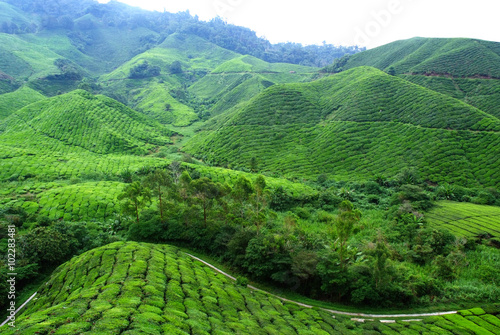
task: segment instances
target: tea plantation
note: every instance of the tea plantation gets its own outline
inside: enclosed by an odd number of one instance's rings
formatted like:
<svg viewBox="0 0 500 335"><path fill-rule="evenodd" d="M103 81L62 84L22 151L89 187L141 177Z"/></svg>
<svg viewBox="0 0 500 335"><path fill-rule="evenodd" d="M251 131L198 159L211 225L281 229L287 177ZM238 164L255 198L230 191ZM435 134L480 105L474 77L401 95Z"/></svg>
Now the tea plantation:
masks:
<svg viewBox="0 0 500 335"><path fill-rule="evenodd" d="M323 71L334 73L361 66L372 66L385 71L391 70L396 74L416 74L449 75L456 77L472 77L476 76L500 79L500 50L498 43L480 40L457 38L430 39L417 37L411 39L398 41L351 56L347 56L336 61L330 66L326 67Z"/></svg>
<svg viewBox="0 0 500 335"><path fill-rule="evenodd" d="M24 313L16 319L16 328L4 329L3 334L174 334L373 334L417 334L421 333L438 334L494 334L500 332L500 319L493 314L488 314L480 308L462 311L458 314L420 318L404 318L385 323L372 318L368 320L335 315L323 309L302 307L291 302L285 302L273 296L241 286L209 267L193 259L176 248L166 245L155 245L130 242L117 242L87 252L60 266L42 287L37 296Z"/></svg>
<svg viewBox="0 0 500 335"><path fill-rule="evenodd" d="M430 224L448 229L458 236L472 237L484 234L488 234L496 237L500 237L500 207L480 205L468 203L460 203L448 201L442 201L437 203L437 207L427 214Z"/></svg>
<svg viewBox="0 0 500 335"><path fill-rule="evenodd" d="M327 45L273 44L246 28L232 25L219 18L206 22L188 13L150 12L115 1L104 3L93 0L0 0L0 318L7 314L9 256L16 247L16 304L39 292L15 320L15 327L3 326L1 334L389 334L500 334L499 282L500 270L500 43L464 38L413 38L361 52L362 48ZM200 260L206 257L238 277L237 281ZM360 312L409 314L415 309L424 315L407 317L368 315ZM249 280L263 286L274 295L247 285ZM200 259L185 253L180 247L199 253Z"/></svg>
<svg viewBox="0 0 500 335"><path fill-rule="evenodd" d="M489 169L496 164L499 156L500 140L498 133L500 124L497 118L457 100L388 75L373 68L361 67L310 83L277 85L271 87L231 114L207 125L205 129L188 142L184 149L211 164L225 166L230 163L234 166L248 166L252 157L258 157L261 172L277 172L286 176L297 176L312 178L324 173L338 179L367 179L380 175L391 176L406 167L414 167L432 182L453 182L468 185L483 185L498 186L500 181L499 169Z"/></svg>

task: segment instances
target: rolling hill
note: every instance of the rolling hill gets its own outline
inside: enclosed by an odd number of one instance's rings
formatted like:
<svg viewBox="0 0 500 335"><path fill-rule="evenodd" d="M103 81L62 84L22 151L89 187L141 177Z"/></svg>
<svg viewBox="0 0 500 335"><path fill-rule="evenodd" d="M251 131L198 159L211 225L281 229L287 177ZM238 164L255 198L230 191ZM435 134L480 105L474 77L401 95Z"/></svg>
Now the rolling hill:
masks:
<svg viewBox="0 0 500 335"><path fill-rule="evenodd" d="M454 38L452 39L418 38L398 41L351 56L345 56L322 70L326 72L334 73L360 66L371 66L388 72L391 67L395 74L418 74L441 75L450 75L454 77L475 77L500 78L500 43L479 40Z"/></svg>
<svg viewBox="0 0 500 335"><path fill-rule="evenodd" d="M13 92L0 95L0 120L5 118L14 112L32 103L33 103L46 98L42 94L26 86L24 86Z"/></svg>
<svg viewBox="0 0 500 335"><path fill-rule="evenodd" d="M112 72L102 76L99 81L107 95L118 96L132 107L149 115L161 122L181 126L187 126L205 115L216 115L224 112L238 104L251 98L269 86L278 83L310 81L318 69L298 65L278 63L268 63L252 56L238 54L220 47L194 35L176 33L169 36L159 46L138 55ZM142 64L159 68L159 75L142 78L130 78L131 71ZM172 73L171 65L177 62L180 68Z"/></svg>
<svg viewBox="0 0 500 335"><path fill-rule="evenodd" d="M155 147L170 143L169 137L173 133L145 116L105 96L94 96L83 90L78 90L73 92L34 103L27 106L15 113L5 120L2 126L2 138L8 137L10 133L16 135L19 131L30 132L55 139L67 145L77 146L93 152L102 154L113 153L131 153L144 154Z"/></svg>
<svg viewBox="0 0 500 335"><path fill-rule="evenodd" d="M348 71L310 83L278 85L272 86L231 115L215 121L186 145L185 150L213 164L220 165L231 163L237 166L247 166L252 156L258 158L261 171L274 171L286 175L312 178L323 172L340 179L369 178L379 175L394 175L403 168L414 167L432 182L451 181L468 184L499 185L499 171L490 168L497 164L500 122L497 118L459 101L368 67L359 67Z"/></svg>
<svg viewBox="0 0 500 335"><path fill-rule="evenodd" d="M397 41L374 49L340 59L322 70L323 72L336 73L360 66L370 66L374 67L411 82L463 101L488 113L497 117L500 117L500 43L469 39L446 39L415 38L407 40Z"/></svg>

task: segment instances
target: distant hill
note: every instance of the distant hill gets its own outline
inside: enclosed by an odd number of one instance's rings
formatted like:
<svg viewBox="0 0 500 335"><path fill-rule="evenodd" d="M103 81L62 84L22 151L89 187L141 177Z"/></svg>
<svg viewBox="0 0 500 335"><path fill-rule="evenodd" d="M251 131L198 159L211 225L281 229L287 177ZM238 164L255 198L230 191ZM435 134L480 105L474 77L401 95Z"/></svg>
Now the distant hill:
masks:
<svg viewBox="0 0 500 335"><path fill-rule="evenodd" d="M371 66L411 82L460 100L498 118L500 114L500 43L480 40L459 38L451 39L414 38L407 40L398 41L370 50L355 55L343 57L321 71L329 73L336 73L360 66Z"/></svg>
<svg viewBox="0 0 500 335"><path fill-rule="evenodd" d="M470 184L498 185L500 181L499 171L491 168L498 161L500 137L500 122L497 118L457 100L432 91L369 67L360 67L310 83L298 84L274 85L228 116L216 119L200 134L196 136L186 145L185 150L210 163L217 165L248 166L252 157L258 158L261 172L276 173L286 176L300 176L312 179L323 172L340 179L370 178L378 175L392 176L404 168L413 167L420 171L429 181L438 182L446 181Z"/></svg>
<svg viewBox="0 0 500 335"><path fill-rule="evenodd" d="M147 11L115 1L104 4L91 0L1 0L0 5L0 33L21 35L35 33L62 33L68 36L78 50L89 56L101 60L101 64L95 64L108 71L134 56L160 44L167 36L175 32L195 35L221 47L242 54L248 54L270 62L283 62L315 66L325 66L335 59L344 55L361 51L358 47L326 45L305 47L299 44L289 43L272 44L267 40L257 37L256 33L250 29L229 24L218 17L208 22L200 21L197 16L191 16L188 12L176 13Z"/></svg>
<svg viewBox="0 0 500 335"><path fill-rule="evenodd" d="M480 40L455 38L449 39L427 38L414 38L398 41L351 56L346 56L323 69L324 72L335 73L350 69L359 66L371 66L387 72L391 71L395 74L449 75L455 77L475 77L500 78L500 43Z"/></svg>
<svg viewBox="0 0 500 335"><path fill-rule="evenodd" d="M238 54L218 46L194 35L176 33L169 36L158 46L136 56L110 73L100 77L99 82L104 93L126 103L130 106L151 116L161 122L181 126L186 126L199 119L222 113L240 103L253 97L267 87L276 83L310 81L317 72L316 68L283 63L269 63L252 56ZM140 66L157 69L157 73L141 75L138 79L132 73Z"/></svg>

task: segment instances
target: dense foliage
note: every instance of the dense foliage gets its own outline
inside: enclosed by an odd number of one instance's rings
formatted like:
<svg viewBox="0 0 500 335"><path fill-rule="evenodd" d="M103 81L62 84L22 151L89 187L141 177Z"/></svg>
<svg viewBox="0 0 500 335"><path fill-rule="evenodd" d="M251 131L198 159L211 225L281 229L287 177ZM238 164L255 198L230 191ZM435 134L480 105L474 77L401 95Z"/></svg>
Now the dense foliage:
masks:
<svg viewBox="0 0 500 335"><path fill-rule="evenodd" d="M460 301L464 297L455 293L447 284L459 279L463 282L478 280L480 273L467 271L467 279L461 277L467 262L467 256L475 247L474 237L470 241L457 239L448 231L428 226L423 219L422 211L429 209L431 196L418 185L418 179L413 179L413 185L403 184L412 181L411 172L404 172L395 179L391 188L374 182L364 184L363 198L346 188L338 189L331 188L313 196L296 198L279 188L273 189L268 187L262 175L252 181L241 175L231 186L196 175L193 180L187 171L176 175L169 171L157 170L142 180L137 180L127 186L121 196L124 214L130 214L131 222L121 227L127 230L129 239L141 241L181 243L218 257L254 278L287 287L313 297L347 303L369 305L407 305L437 301ZM376 194L378 203L392 206L392 215L382 221L380 225L362 220L362 214L350 201L369 207ZM494 301L500 292L484 280L482 291L466 295L469 301ZM319 230L311 229L313 225L321 225ZM483 250L495 257L497 252Z"/></svg>
<svg viewBox="0 0 500 335"><path fill-rule="evenodd" d="M449 331L465 333L493 334L500 330L498 317L480 308L462 311L458 314L427 318L411 322L401 320L386 324L379 321L356 321L316 308L309 308L282 301L273 296L238 285L226 277L171 246L118 242L87 252L58 268L39 294L39 298L16 323L16 328L5 330L5 334L52 332L56 334L77 333L81 334L136 333L163 334L324 334L381 334L431 332L448 335ZM489 312L497 314L496 309Z"/></svg>
<svg viewBox="0 0 500 335"><path fill-rule="evenodd" d="M364 50L357 47L336 46L329 44L324 44L320 46L303 46L297 43L282 43L274 45L262 38L257 37L256 33L250 29L228 24L219 17L208 22L200 21L197 16L193 16L186 12L174 14L166 12L150 12L127 6L118 2L112 2L104 4L89 0L83 1L50 1L32 0L28 1L8 0L7 2L35 16L20 26L11 21L5 21L0 28L2 32L11 34L28 33L44 30L65 29L75 45L79 45L84 50L91 48L92 40L92 30L104 30L110 27L118 27L122 29L148 29L153 34L143 37L138 50L145 51L161 41L166 35L178 32L194 34L224 48L243 54L249 54L270 62L283 62L321 67L331 63L336 58L341 57L346 54L351 54ZM41 17L41 22L36 18Z"/></svg>

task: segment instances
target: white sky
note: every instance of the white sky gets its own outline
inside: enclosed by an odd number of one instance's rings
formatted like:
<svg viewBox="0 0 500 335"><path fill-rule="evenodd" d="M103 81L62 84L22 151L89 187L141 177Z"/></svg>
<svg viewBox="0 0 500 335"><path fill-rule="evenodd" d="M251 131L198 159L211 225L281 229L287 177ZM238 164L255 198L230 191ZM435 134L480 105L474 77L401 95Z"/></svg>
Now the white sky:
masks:
<svg viewBox="0 0 500 335"><path fill-rule="evenodd" d="M230 23L250 28L273 43L284 42L296 42L304 44L320 44L324 42L337 45L360 45L372 48L397 40L418 36L423 37L463 37L476 38L500 42L500 0L476 0L472 2L456 0L310 0L304 1L288 0L120 0L120 2L150 10L174 12L189 10L192 15L198 15L201 20L207 21L218 15ZM97 0L102 3L109 0Z"/></svg>

